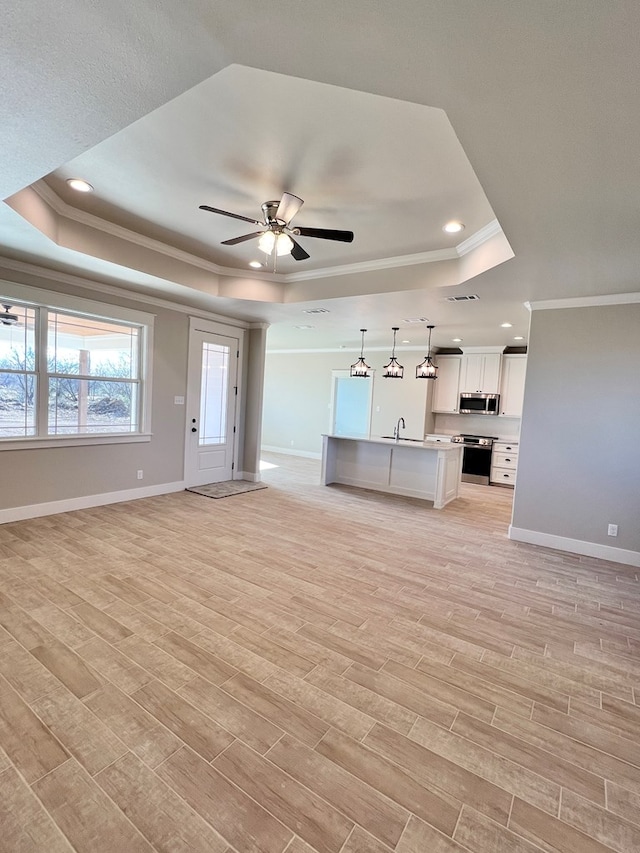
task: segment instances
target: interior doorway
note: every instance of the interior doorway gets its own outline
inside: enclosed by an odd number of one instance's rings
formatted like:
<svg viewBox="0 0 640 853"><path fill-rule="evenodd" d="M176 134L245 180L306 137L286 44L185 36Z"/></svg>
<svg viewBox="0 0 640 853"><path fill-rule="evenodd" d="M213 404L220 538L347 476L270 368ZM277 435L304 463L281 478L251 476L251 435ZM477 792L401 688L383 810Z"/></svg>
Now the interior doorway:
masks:
<svg viewBox="0 0 640 853"><path fill-rule="evenodd" d="M351 377L348 370L333 370L332 374L331 431L332 435L341 435L362 438L368 438L370 434L373 382L373 377Z"/></svg>

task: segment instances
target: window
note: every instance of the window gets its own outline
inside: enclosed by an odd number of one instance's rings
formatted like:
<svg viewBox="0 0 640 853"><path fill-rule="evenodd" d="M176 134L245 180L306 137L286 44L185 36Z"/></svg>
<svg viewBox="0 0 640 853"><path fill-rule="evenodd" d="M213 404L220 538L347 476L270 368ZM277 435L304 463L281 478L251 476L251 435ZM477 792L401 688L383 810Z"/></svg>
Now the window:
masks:
<svg viewBox="0 0 640 853"><path fill-rule="evenodd" d="M38 443L47 438L75 437L77 443L93 436L142 436L148 408L147 367L151 324L125 320L126 311L110 306L99 306L106 311L112 311L124 319L84 314L57 307L29 304L20 305L2 296L4 312L0 312L0 440L15 445L17 439L29 439Z"/></svg>

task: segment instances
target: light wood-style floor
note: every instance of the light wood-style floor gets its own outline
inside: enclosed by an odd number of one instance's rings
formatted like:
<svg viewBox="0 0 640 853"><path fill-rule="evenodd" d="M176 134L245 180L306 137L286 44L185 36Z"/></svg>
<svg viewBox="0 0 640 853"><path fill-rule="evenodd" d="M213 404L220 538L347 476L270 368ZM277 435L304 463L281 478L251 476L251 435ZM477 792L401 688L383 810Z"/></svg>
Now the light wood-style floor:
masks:
<svg viewBox="0 0 640 853"><path fill-rule="evenodd" d="M235 853L500 853L640 851L640 583L637 569L513 543L506 538L512 492L468 485L462 498L441 512L415 501L318 484L319 463L281 456L264 476L270 488L218 501L184 492L0 527L0 779L0 850L10 853L135 853L139 851Z"/></svg>

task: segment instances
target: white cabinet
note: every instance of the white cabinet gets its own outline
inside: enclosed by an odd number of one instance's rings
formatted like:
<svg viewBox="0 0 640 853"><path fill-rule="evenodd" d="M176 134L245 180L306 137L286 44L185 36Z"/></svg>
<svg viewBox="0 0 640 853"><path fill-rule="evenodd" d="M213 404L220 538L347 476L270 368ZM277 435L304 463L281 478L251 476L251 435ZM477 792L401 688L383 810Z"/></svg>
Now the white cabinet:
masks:
<svg viewBox="0 0 640 853"><path fill-rule="evenodd" d="M432 405L432 412L449 413L458 413L459 397L459 388L461 365L463 357L459 355L436 356L435 360L438 367L437 380L421 380L425 382L434 381L434 387Z"/></svg>
<svg viewBox="0 0 640 853"><path fill-rule="evenodd" d="M500 404L499 415L511 417L521 417L523 404L527 355L522 354L515 354L511 355L504 355L502 361L502 374L500 386Z"/></svg>
<svg viewBox="0 0 640 853"><path fill-rule="evenodd" d="M502 356L498 353L481 353L462 356L462 367L461 380L459 389L460 393L499 393L501 360Z"/></svg>
<svg viewBox="0 0 640 853"><path fill-rule="evenodd" d="M500 485L514 487L515 483L519 448L517 443L501 441L493 442L490 478L490 483L494 485Z"/></svg>

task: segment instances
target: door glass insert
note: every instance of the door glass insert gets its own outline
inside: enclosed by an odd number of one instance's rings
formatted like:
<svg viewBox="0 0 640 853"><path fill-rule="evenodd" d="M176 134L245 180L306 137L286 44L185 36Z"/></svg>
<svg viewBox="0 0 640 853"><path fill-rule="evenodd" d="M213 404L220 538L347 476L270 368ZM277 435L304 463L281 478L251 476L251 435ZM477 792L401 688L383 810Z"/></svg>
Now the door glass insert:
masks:
<svg viewBox="0 0 640 853"><path fill-rule="evenodd" d="M227 413L230 347L203 341L202 361L199 445L220 445L227 443Z"/></svg>

